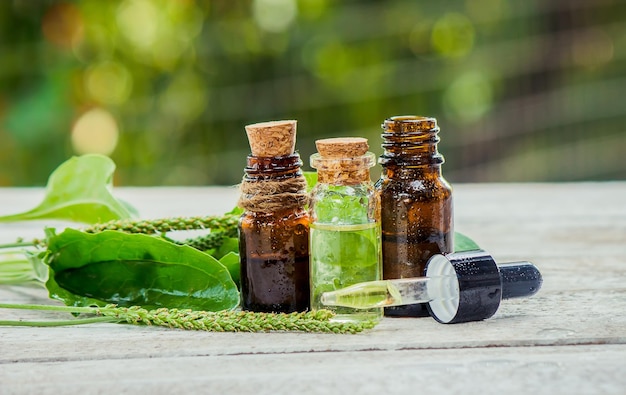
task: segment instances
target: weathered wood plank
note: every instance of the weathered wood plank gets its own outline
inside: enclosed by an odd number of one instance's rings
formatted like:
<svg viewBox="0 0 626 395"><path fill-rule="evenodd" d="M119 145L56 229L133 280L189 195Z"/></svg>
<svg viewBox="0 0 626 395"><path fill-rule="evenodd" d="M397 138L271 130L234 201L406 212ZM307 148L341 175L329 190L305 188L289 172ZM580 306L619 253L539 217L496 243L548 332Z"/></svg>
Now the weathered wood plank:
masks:
<svg viewBox="0 0 626 395"><path fill-rule="evenodd" d="M430 350L370 351L335 353L291 353L268 356L251 354L241 355L151 358L138 357L122 359L69 361L0 365L0 393L7 394L35 393L40 394L90 394L105 393L128 394L146 393L277 394L285 393L308 394L417 394L493 394L528 393L539 395L570 394L591 394L622 395L626 387L626 377L623 372L625 345L614 346L581 346Z"/></svg>
<svg viewBox="0 0 626 395"><path fill-rule="evenodd" d="M374 392L415 393L416 388L429 392L437 390L474 393L493 393L512 390L539 393L626 393L626 376L621 374L626 355L626 182L617 183L456 185L455 190L456 229L472 237L499 261L530 260L540 268L544 277L544 288L531 299L504 301L498 313L488 321L446 326L429 319L386 319L372 331L357 335L334 335L291 333L206 333L111 324L58 328L0 328L0 393L63 393L136 392L140 390L236 392L268 393L273 392ZM140 208L143 218L183 215L220 214L233 208L237 193L234 188L120 188L116 194ZM41 189L0 189L0 214L28 208L40 200ZM42 288L0 287L0 301L50 303ZM12 241L17 236L38 237L48 221L25 224L0 224L0 242ZM0 319L41 317L40 313L28 313L0 310ZM82 373L83 382L75 381L77 371Z"/></svg>
<svg viewBox="0 0 626 395"><path fill-rule="evenodd" d="M504 302L497 314L489 320L457 325L442 325L429 318L415 319L386 318L373 330L357 335L341 335L290 333L205 333L112 324L101 324L82 327L50 328L1 328L0 364L15 361L40 361L71 360L143 357L254 354L266 354L290 352L309 352L418 349L441 348L467 348L579 344L626 344L626 292L589 290L573 293L551 292L529 299ZM23 339L28 339L28 348L23 347Z"/></svg>

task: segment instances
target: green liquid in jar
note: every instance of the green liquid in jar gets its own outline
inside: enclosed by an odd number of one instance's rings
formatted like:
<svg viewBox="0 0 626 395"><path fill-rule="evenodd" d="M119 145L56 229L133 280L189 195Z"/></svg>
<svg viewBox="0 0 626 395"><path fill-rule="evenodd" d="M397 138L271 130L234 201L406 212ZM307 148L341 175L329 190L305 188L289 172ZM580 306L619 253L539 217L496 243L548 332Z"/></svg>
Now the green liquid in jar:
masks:
<svg viewBox="0 0 626 395"><path fill-rule="evenodd" d="M325 305L353 307L359 309L378 307L383 307L402 304L402 296L399 289L390 280L364 282L330 293L323 293L321 300Z"/></svg>
<svg viewBox="0 0 626 395"><path fill-rule="evenodd" d="M380 224L375 222L355 225L346 225L322 224L313 222L310 226L311 247L310 248L311 270L310 274L312 295L311 305L312 309L328 309L337 313L333 320L342 321L380 320L383 312L382 308L362 309L357 309L345 307L332 307L323 305L320 301L322 293L339 289L361 282L380 280L382 278L380 265L381 253L379 240L380 236Z"/></svg>

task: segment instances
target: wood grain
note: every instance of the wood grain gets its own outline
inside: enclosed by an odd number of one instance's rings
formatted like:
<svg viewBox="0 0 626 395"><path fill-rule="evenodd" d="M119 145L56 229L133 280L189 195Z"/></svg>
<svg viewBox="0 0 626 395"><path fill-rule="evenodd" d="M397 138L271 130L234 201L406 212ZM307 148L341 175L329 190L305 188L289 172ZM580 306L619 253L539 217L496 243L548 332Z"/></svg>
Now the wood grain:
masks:
<svg viewBox="0 0 626 395"><path fill-rule="evenodd" d="M140 391L235 393L412 393L511 393L626 394L626 376L622 373L626 358L626 182L565 184L492 184L455 186L455 229L471 237L499 261L528 260L539 266L545 280L542 290L532 298L504 301L494 317L486 321L455 325L441 325L428 318L418 319L386 318L374 330L356 335L333 335L298 333L205 333L111 324L78 327L44 328L0 327L0 394L27 393L136 393ZM218 214L230 210L237 198L236 188L120 188L116 193L139 208L143 218L182 215ZM0 214L19 211L36 203L43 193L41 189L0 189ZM43 289L0 286L0 301L50 303ZM37 237L47 222L25 224L0 224L0 242L12 241L18 236ZM41 317L41 313L26 313L0 309L0 319Z"/></svg>

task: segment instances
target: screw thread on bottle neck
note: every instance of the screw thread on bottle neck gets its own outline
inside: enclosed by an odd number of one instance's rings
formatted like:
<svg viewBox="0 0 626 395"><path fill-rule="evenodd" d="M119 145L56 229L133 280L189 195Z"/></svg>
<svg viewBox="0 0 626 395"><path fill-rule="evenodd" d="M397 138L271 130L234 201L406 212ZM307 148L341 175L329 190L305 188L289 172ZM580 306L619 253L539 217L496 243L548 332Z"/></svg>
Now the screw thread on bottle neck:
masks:
<svg viewBox="0 0 626 395"><path fill-rule="evenodd" d="M251 155L248 156L246 166L244 170L246 174L246 178L250 180L273 179L279 180L280 179L297 177L302 175L301 168L302 162L300 156L296 153L293 154L279 157L263 157Z"/></svg>
<svg viewBox="0 0 626 395"><path fill-rule="evenodd" d="M383 139L382 145L384 152L380 159L381 166L405 166L409 167L422 166L434 166L439 167L444 161L443 156L438 152L437 148L439 128L435 118L415 116L397 116L386 119L382 125L383 131L382 135Z"/></svg>

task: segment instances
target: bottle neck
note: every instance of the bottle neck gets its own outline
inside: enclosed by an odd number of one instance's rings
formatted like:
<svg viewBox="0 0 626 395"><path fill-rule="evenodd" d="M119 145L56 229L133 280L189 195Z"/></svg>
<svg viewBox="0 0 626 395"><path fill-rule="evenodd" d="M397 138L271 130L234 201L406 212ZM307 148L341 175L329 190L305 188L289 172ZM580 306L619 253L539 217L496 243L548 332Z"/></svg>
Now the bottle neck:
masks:
<svg viewBox="0 0 626 395"><path fill-rule="evenodd" d="M369 169L359 169L351 171L325 170L318 170L318 182L321 183L333 185L354 185L370 181L370 174Z"/></svg>
<svg viewBox="0 0 626 395"><path fill-rule="evenodd" d="M379 161L383 167L391 166L408 167L427 167L438 168L444 162L444 158L437 150L439 128L434 118L430 118L410 116L388 118L383 124L383 141L382 145L384 152Z"/></svg>
<svg viewBox="0 0 626 395"><path fill-rule="evenodd" d="M245 171L245 175L240 186L240 197L237 205L247 211L266 213L275 213L287 210L301 209L308 203L307 183L300 169L302 163L298 154L293 154L282 157L264 157L248 156Z"/></svg>
<svg viewBox="0 0 626 395"><path fill-rule="evenodd" d="M326 158L318 154L311 155L311 166L317 170L318 182L333 185L353 185L360 184L364 182L371 182L369 169L375 164L375 155L369 152L364 155L357 157L333 158Z"/></svg>
<svg viewBox="0 0 626 395"><path fill-rule="evenodd" d="M266 179L279 180L297 177L302 175L301 168L302 163L299 154L295 153L291 155L279 157L261 157L250 155L247 158L247 165L244 170L246 175L246 179L251 180L261 180Z"/></svg>

